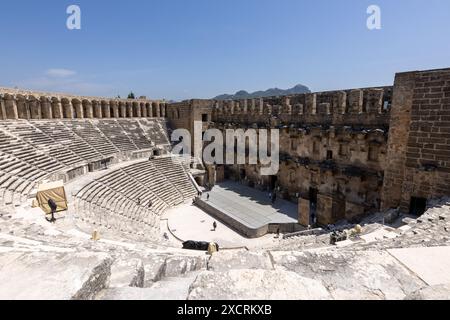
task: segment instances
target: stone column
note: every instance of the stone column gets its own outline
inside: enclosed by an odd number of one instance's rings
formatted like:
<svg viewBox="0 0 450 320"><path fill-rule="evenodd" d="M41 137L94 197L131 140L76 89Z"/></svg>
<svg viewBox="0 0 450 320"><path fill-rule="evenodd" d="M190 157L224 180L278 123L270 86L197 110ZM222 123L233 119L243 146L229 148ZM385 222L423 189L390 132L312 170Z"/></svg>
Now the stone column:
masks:
<svg viewBox="0 0 450 320"><path fill-rule="evenodd" d="M364 93L366 97L364 100L366 104L365 108L362 109L366 112L374 114L381 114L382 112L384 94L384 90L382 89L366 89Z"/></svg>
<svg viewBox="0 0 450 320"><path fill-rule="evenodd" d="M264 114L267 115L272 115L273 108L270 104L266 103L264 105Z"/></svg>
<svg viewBox="0 0 450 320"><path fill-rule="evenodd" d="M126 118L126 104L122 101L121 101L117 104L119 104L119 118Z"/></svg>
<svg viewBox="0 0 450 320"><path fill-rule="evenodd" d="M292 115L292 107L290 103L290 99L289 97L285 97L283 100L283 113L285 113L287 115Z"/></svg>
<svg viewBox="0 0 450 320"><path fill-rule="evenodd" d="M246 99L243 100L243 105L241 106L241 110L243 114L247 114L248 112L248 100Z"/></svg>
<svg viewBox="0 0 450 320"><path fill-rule="evenodd" d="M260 98L259 101L259 115L263 115L264 113L264 102L263 98Z"/></svg>
<svg viewBox="0 0 450 320"><path fill-rule="evenodd" d="M4 99L2 95L0 95L0 120L5 120L6 118L6 111Z"/></svg>
<svg viewBox="0 0 450 320"><path fill-rule="evenodd" d="M133 105L133 116L139 118L141 117L141 110L140 103L138 102L134 102Z"/></svg>
<svg viewBox="0 0 450 320"><path fill-rule="evenodd" d="M17 96L17 105L18 115L19 119L30 119L31 117L31 115L29 110L27 101L25 97L21 96Z"/></svg>
<svg viewBox="0 0 450 320"><path fill-rule="evenodd" d="M159 118L160 116L160 102L155 102L154 105L154 109L156 110L156 114L155 117Z"/></svg>
<svg viewBox="0 0 450 320"><path fill-rule="evenodd" d="M147 113L146 104L144 103L140 103L141 117L147 118L145 117L147 117Z"/></svg>
<svg viewBox="0 0 450 320"><path fill-rule="evenodd" d="M29 96L28 99L28 103L31 115L31 119L41 119L41 108L40 101L34 96Z"/></svg>
<svg viewBox="0 0 450 320"><path fill-rule="evenodd" d="M338 92L338 105L337 107L338 111L336 111L340 114L345 114L347 110L347 93L344 91L340 92Z"/></svg>
<svg viewBox="0 0 450 320"><path fill-rule="evenodd" d="M54 119L62 119L63 117L63 112L61 102L58 98L52 98L51 102L52 108L52 115Z"/></svg>
<svg viewBox="0 0 450 320"><path fill-rule="evenodd" d="M84 117L84 113L83 106L81 102L82 101L76 100L78 99L73 99L72 101L72 105L74 106L76 114L76 118L79 119L83 119Z"/></svg>
<svg viewBox="0 0 450 320"><path fill-rule="evenodd" d="M50 100L46 97L41 97L41 118L44 119L52 119L53 117L51 105Z"/></svg>
<svg viewBox="0 0 450 320"><path fill-rule="evenodd" d="M152 103L150 102L146 104L147 112L147 117L151 117L149 118L153 117L153 112Z"/></svg>
<svg viewBox="0 0 450 320"><path fill-rule="evenodd" d="M92 102L88 100L83 100L82 102L84 113L84 118L89 118L89 119L93 118L93 109Z"/></svg>
<svg viewBox="0 0 450 320"><path fill-rule="evenodd" d="M317 95L315 94L306 94L306 111L307 115L316 115L317 113Z"/></svg>
<svg viewBox="0 0 450 320"><path fill-rule="evenodd" d="M74 108L70 100L69 100L65 98L61 100L61 101L63 112L63 118L69 119L73 119L74 117Z"/></svg>
<svg viewBox="0 0 450 320"><path fill-rule="evenodd" d="M233 115L235 114L235 101L230 101L229 106L230 114Z"/></svg>
<svg viewBox="0 0 450 320"><path fill-rule="evenodd" d="M354 114L361 114L363 111L363 90L352 90L349 96L350 112Z"/></svg>
<svg viewBox="0 0 450 320"><path fill-rule="evenodd" d="M167 104L163 103L161 105L161 111L160 116L162 117L166 117L166 105Z"/></svg>
<svg viewBox="0 0 450 320"><path fill-rule="evenodd" d="M96 118L100 119L103 118L102 113L102 109L100 101L94 100L92 102L93 113L93 117Z"/></svg>
<svg viewBox="0 0 450 320"><path fill-rule="evenodd" d="M131 102L126 102L126 118L132 118L133 116L133 103Z"/></svg>
<svg viewBox="0 0 450 320"><path fill-rule="evenodd" d="M13 96L9 94L6 94L4 97L5 111L6 119L18 119L18 114L16 98Z"/></svg>
<svg viewBox="0 0 450 320"><path fill-rule="evenodd" d="M104 118L110 118L112 117L111 113L110 104L108 101L101 101L101 104L102 114Z"/></svg>
<svg viewBox="0 0 450 320"><path fill-rule="evenodd" d="M242 104L242 102L240 101L236 101L234 107L235 105L234 109L234 113L238 115L242 113L242 108L241 110Z"/></svg>
<svg viewBox="0 0 450 320"><path fill-rule="evenodd" d="M119 106L117 101L110 101L110 109L112 106L112 110L113 112L111 116L111 117L116 118L116 119L120 117L120 115Z"/></svg>

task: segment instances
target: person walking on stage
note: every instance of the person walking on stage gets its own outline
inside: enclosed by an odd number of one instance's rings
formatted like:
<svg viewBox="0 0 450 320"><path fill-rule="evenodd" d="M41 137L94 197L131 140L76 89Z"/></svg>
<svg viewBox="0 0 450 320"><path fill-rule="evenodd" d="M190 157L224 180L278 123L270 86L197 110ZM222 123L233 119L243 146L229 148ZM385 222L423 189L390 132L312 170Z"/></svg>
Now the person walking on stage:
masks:
<svg viewBox="0 0 450 320"><path fill-rule="evenodd" d="M216 231L217 227L217 225L216 221L214 221L213 226L213 230Z"/></svg>

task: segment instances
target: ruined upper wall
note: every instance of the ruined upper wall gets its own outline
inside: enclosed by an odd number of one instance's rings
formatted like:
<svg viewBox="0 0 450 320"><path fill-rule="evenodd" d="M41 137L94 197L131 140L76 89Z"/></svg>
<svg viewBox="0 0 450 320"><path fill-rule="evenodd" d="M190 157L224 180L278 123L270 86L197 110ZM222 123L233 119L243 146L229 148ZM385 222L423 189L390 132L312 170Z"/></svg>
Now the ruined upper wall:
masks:
<svg viewBox="0 0 450 320"><path fill-rule="evenodd" d="M392 97L392 87L373 88L324 92L279 97L225 101L214 101L213 121L217 122L238 123L266 123L274 118L284 123L318 124L341 125L381 126L389 124L389 116Z"/></svg>
<svg viewBox="0 0 450 320"><path fill-rule="evenodd" d="M121 99L78 96L67 94L38 92L4 88L0 88L0 120L15 119L44 119L103 118L121 118L144 117L166 117L167 103L158 100L138 99Z"/></svg>
<svg viewBox="0 0 450 320"><path fill-rule="evenodd" d="M385 175L383 194L383 208L400 207L405 213L409 210L412 198L430 199L436 197L450 195L450 68L437 70L401 73L396 75L389 136L387 161L389 165Z"/></svg>

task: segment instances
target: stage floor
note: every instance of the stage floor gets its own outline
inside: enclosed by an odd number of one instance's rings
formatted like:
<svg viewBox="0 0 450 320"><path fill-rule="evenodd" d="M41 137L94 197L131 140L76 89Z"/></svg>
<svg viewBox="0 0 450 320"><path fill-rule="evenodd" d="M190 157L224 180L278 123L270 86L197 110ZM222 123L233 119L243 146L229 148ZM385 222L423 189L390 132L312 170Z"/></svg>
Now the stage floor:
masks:
<svg viewBox="0 0 450 320"><path fill-rule="evenodd" d="M214 186L212 191L203 193L202 200L221 211L231 218L253 229L257 229L270 224L294 224L298 223L298 209L296 205L284 200L278 198L274 205L270 201L269 194L231 181L227 181ZM210 196L209 201L206 201L208 193Z"/></svg>

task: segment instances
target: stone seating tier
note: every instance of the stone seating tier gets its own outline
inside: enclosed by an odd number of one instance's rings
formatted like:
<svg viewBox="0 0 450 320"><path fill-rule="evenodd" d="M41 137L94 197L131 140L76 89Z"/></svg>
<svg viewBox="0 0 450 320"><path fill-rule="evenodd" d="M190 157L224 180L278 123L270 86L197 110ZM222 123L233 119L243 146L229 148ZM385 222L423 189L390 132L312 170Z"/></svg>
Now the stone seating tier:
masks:
<svg viewBox="0 0 450 320"><path fill-rule="evenodd" d="M112 158L122 153L127 153L126 157L130 157L134 152L149 151L157 145L163 144L166 148L168 143L165 120L159 119L143 119L139 121L135 119L105 120L85 119L58 120L9 120L0 122L0 194L5 195L2 199L2 204L11 204L14 200L26 198L38 182L59 173L63 173L88 164ZM168 195L161 199L158 195L145 196L145 201L152 199L159 211L166 206L176 204L177 193L172 189L167 189ZM18 193L17 197L13 196Z"/></svg>

